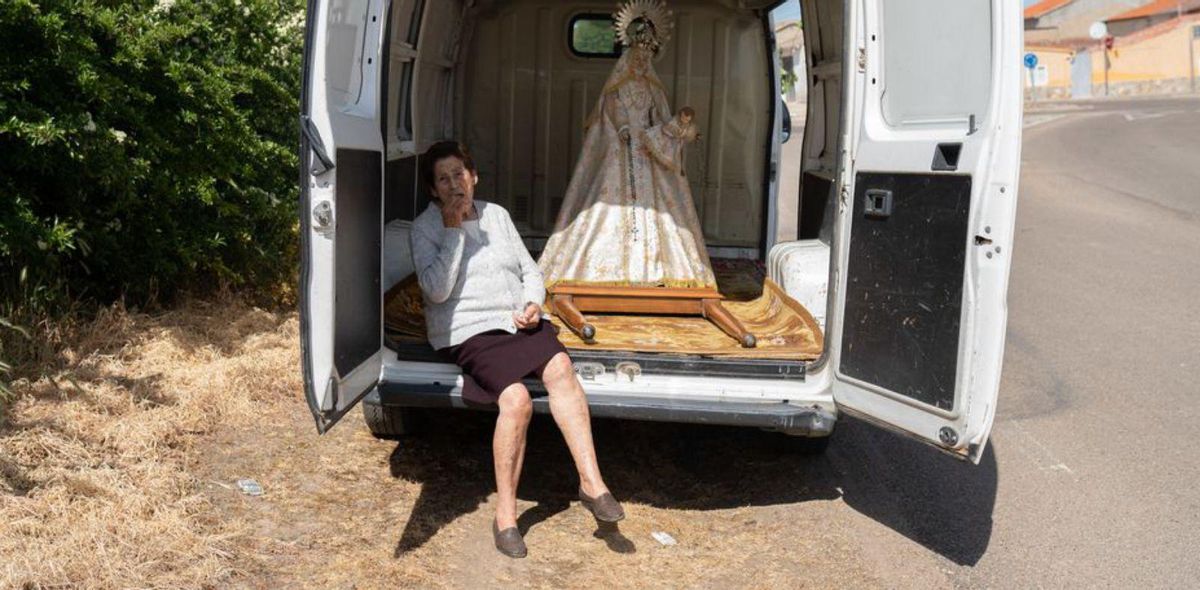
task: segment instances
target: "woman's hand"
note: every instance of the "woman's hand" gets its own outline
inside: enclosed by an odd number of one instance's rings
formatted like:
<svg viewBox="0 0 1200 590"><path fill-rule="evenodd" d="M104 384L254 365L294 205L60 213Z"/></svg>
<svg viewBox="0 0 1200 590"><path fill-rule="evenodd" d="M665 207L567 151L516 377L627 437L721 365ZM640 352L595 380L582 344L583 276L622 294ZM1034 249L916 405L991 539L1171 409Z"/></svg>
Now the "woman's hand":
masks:
<svg viewBox="0 0 1200 590"><path fill-rule="evenodd" d="M525 329L535 327L540 323L541 317L541 309L539 305L529 301L523 311L513 313L513 319L515 324L518 329Z"/></svg>
<svg viewBox="0 0 1200 590"><path fill-rule="evenodd" d="M461 227L462 222L466 217L470 206L469 199L459 196L442 206L441 211L444 226L448 228L456 228Z"/></svg>

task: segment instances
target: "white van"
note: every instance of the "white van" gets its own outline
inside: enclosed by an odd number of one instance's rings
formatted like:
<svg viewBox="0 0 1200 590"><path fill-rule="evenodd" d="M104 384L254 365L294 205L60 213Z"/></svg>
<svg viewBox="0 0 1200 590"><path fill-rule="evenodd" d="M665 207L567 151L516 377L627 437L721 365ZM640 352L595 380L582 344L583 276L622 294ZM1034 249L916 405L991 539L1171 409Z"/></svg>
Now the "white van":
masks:
<svg viewBox="0 0 1200 590"><path fill-rule="evenodd" d="M979 462L995 413L1006 326L1006 296L1016 203L1021 131L1022 6L1018 0L802 0L808 105L802 147L798 241L776 241L779 210L779 180L783 119L771 10L780 0L668 0L675 17L675 33L654 64L675 107L694 106L705 141L691 152L688 173L712 258L757 259L773 280L824 322L825 346L818 360L726 359L687 353L571 351L595 417L754 426L817 439L828 436L843 411L912 436L960 457ZM582 139L582 124L615 60L615 53L579 46L578 30L608 19L615 3L573 0L309 0L302 100L301 188L301 333L306 394L320 432L326 431L364 397L367 420L377 435L400 434L425 407L463 407L460 371L421 341L395 342L384 337L383 293L412 269L406 225L429 202L417 174L417 154L438 140L457 138L471 147L481 176L477 196L508 208L535 257L549 235ZM534 401L537 411L548 411L544 396Z"/></svg>

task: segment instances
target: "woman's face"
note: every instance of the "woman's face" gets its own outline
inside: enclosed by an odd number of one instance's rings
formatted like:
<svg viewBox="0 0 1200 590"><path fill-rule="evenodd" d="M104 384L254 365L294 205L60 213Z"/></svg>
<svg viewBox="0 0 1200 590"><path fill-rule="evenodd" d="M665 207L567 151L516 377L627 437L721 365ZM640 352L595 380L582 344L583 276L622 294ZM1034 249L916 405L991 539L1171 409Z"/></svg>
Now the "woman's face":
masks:
<svg viewBox="0 0 1200 590"><path fill-rule="evenodd" d="M448 156L437 161L434 166L434 187L437 197L442 204L448 204L456 198L465 198L469 204L473 199L474 187L479 177L466 167L462 160L455 156Z"/></svg>

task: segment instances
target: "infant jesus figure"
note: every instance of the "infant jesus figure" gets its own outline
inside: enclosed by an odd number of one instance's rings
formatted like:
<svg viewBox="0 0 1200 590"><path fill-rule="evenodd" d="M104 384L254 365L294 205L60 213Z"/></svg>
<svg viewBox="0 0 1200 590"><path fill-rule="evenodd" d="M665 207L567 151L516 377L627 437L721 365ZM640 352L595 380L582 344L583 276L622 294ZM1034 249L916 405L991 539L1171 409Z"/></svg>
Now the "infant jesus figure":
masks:
<svg viewBox="0 0 1200 590"><path fill-rule="evenodd" d="M684 158L684 145L699 139L700 135L694 122L695 112L691 107L685 106L669 121L664 124L657 130L647 130L643 146L647 154L652 157L661 165L677 173L681 176L686 176Z"/></svg>

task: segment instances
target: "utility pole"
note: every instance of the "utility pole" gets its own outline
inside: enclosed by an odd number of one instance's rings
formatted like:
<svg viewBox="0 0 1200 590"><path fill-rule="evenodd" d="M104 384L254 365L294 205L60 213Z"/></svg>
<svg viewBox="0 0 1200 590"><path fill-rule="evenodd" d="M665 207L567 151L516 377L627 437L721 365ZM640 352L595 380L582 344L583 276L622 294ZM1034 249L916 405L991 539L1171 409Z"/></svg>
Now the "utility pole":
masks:
<svg viewBox="0 0 1200 590"><path fill-rule="evenodd" d="M1187 33L1185 36L1188 42L1190 93L1196 93L1196 75L1195 66L1194 43L1197 36L1200 36L1200 27L1189 24ZM1177 2L1177 18L1182 25L1183 22L1183 1Z"/></svg>
<svg viewBox="0 0 1200 590"><path fill-rule="evenodd" d="M1104 93L1106 97L1109 96L1109 71L1110 67L1108 51L1108 44L1107 39L1101 41L1101 47L1104 59L1103 61L1104 75Z"/></svg>
<svg viewBox="0 0 1200 590"><path fill-rule="evenodd" d="M1190 84L1190 89L1192 93L1196 93L1197 89L1195 47L1195 40L1200 37L1200 25L1192 24L1189 33L1187 36L1189 48L1189 62Z"/></svg>

